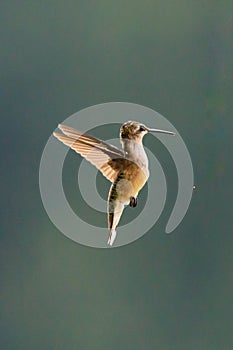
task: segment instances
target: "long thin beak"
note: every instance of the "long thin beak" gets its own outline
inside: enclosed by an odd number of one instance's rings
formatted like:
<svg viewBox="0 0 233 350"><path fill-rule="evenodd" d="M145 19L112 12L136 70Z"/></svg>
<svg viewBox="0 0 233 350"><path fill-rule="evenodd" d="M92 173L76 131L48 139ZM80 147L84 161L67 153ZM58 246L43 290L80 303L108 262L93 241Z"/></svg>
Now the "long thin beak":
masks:
<svg viewBox="0 0 233 350"><path fill-rule="evenodd" d="M161 133L172 135L177 135L173 132L159 129L148 129L148 132L152 132Z"/></svg>

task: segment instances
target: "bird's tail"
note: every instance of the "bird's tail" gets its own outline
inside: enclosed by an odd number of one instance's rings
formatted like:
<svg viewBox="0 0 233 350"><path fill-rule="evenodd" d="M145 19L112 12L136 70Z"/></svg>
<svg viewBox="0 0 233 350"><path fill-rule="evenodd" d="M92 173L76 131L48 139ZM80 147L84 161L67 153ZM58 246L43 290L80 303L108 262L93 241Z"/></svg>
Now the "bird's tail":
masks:
<svg viewBox="0 0 233 350"><path fill-rule="evenodd" d="M115 200L113 196L113 190L110 190L110 193L108 205L108 224L109 234L107 244L110 246L112 246L115 240L116 236L116 229L117 227L124 208L124 204L118 200L117 199Z"/></svg>
<svg viewBox="0 0 233 350"><path fill-rule="evenodd" d="M115 240L116 236L116 234L117 234L115 229L111 229L109 233L107 244L110 246L112 246Z"/></svg>

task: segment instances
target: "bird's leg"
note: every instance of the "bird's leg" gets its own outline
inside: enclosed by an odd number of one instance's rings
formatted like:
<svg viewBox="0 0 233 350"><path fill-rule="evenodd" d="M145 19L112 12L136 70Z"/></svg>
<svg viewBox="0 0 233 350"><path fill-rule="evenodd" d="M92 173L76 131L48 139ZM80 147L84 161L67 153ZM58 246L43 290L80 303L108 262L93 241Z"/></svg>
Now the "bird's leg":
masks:
<svg viewBox="0 0 233 350"><path fill-rule="evenodd" d="M129 202L130 207L136 207L137 205L138 200L137 197L132 197L131 195L130 200L130 204Z"/></svg>

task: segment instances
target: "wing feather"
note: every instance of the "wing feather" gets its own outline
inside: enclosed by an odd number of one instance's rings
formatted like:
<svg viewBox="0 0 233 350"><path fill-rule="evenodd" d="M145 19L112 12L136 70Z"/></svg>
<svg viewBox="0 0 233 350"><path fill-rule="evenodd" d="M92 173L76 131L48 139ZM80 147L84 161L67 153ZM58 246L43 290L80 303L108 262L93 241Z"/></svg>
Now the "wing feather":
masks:
<svg viewBox="0 0 233 350"><path fill-rule="evenodd" d="M121 168L117 166L116 159L121 159L121 164L124 159L124 155L122 151L115 147L106 143L103 141L83 133L70 127L61 124L57 127L64 133L62 134L54 132L53 135L59 140L63 143L68 146L79 154L99 169L106 178L112 182L115 181Z"/></svg>

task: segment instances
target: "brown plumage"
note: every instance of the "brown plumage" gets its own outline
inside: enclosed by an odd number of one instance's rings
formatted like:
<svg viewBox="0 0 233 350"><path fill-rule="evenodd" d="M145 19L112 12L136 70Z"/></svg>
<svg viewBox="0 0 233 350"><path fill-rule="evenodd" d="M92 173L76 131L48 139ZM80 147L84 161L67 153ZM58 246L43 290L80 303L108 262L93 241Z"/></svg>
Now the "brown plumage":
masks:
<svg viewBox="0 0 233 350"><path fill-rule="evenodd" d="M67 126L59 124L58 127L62 132L62 134L54 132L53 134L56 138L75 151L95 166L112 184L109 192L108 201L108 227L109 231L108 244L112 245L116 236L116 229L123 211L125 205L132 203L132 207L136 206L138 193L145 184L149 176L148 163L147 157L142 144L143 137L147 132L152 131L173 134L174 133L156 129L149 129L143 124L136 122L130 121L123 124L120 129L120 138L122 145L122 150L91 136Z"/></svg>

